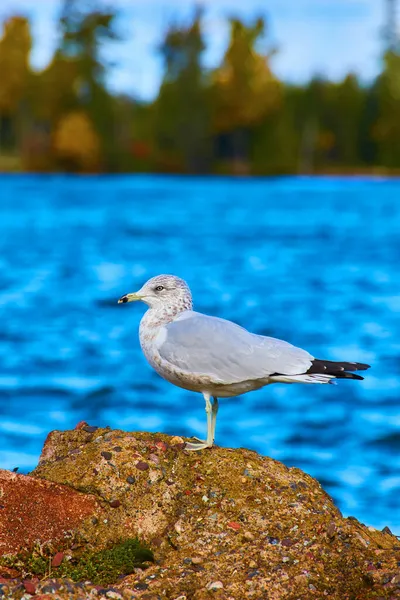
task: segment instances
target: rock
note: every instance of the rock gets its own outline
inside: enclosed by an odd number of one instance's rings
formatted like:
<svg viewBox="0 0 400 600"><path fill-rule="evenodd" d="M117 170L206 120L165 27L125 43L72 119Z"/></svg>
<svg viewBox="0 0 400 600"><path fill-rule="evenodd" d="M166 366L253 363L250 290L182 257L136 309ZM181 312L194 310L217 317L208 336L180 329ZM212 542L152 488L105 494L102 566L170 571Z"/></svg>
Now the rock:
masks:
<svg viewBox="0 0 400 600"><path fill-rule="evenodd" d="M241 526L239 523L232 521L228 523L227 522L227 527L234 530L240 530Z"/></svg>
<svg viewBox="0 0 400 600"><path fill-rule="evenodd" d="M116 581L111 590L97 591L99 597L109 597L106 592L121 593L123 598L152 599L161 598L201 600L211 597L238 600L249 597L288 600L314 597L341 600L345 598L395 598L398 593L400 545L396 537L385 531L370 530L355 519L344 519L317 481L301 471L245 449L216 448L196 453L185 451L183 438L173 439L163 434L131 433L100 428L92 435L83 428L71 431L53 432L47 438L39 464L30 477L12 474L7 475L28 480L25 494L33 496L33 485L55 495L62 492L85 509L69 526L92 548L100 549L116 540L138 537L153 548L156 564ZM69 591L58 590L57 598L89 597L90 590L68 581ZM47 505L42 507L40 524L47 529L46 540L52 540L52 520L58 518L60 511L48 512ZM27 538L24 526L15 530L19 543L32 544L40 528L36 525L35 534ZM17 504L19 518L30 514L31 506ZM113 462L104 460L104 453L114 449ZM35 594L46 593L44 582L40 582ZM62 580L51 580L49 586L68 584ZM18 597L7 579L11 598ZM60 539L61 526L54 528L54 535ZM6 530L5 521L0 521L0 534ZM249 474L244 485L241 480L245 471Z"/></svg>
<svg viewBox="0 0 400 600"><path fill-rule="evenodd" d="M223 583L220 581L215 581L207 584L206 589L209 590L214 591L219 589L223 589L224 587Z"/></svg>
<svg viewBox="0 0 400 600"><path fill-rule="evenodd" d="M23 583L25 590L28 594L34 595L36 592L36 584L33 582L29 580L25 580Z"/></svg>
<svg viewBox="0 0 400 600"><path fill-rule="evenodd" d="M141 471L145 471L149 469L149 464L143 461L140 461L135 464L136 468Z"/></svg>
<svg viewBox="0 0 400 600"><path fill-rule="evenodd" d="M65 556L63 552L57 552L53 558L52 561L52 567L59 567L61 564Z"/></svg>
<svg viewBox="0 0 400 600"><path fill-rule="evenodd" d="M0 556L5 554L18 552L24 548L31 546L35 541L44 542L51 540L58 541L63 539L68 532L79 527L85 519L92 516L99 508L99 503L94 496L83 494L63 485L7 471L0 470L0 486L1 502L4 507L0 512Z"/></svg>

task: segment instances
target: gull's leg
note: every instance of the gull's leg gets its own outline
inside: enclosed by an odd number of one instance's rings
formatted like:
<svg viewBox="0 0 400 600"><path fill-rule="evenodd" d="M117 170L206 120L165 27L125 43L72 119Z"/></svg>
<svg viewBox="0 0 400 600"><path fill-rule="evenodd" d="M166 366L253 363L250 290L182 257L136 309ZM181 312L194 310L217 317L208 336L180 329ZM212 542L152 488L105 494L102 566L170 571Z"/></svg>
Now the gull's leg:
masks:
<svg viewBox="0 0 400 600"><path fill-rule="evenodd" d="M213 416L214 406L211 402L210 398L212 397L207 393L203 393L206 405L205 408L207 416L207 440L198 440L198 442L187 442L185 448L187 450L195 451L207 448L212 447L213 443Z"/></svg>
<svg viewBox="0 0 400 600"><path fill-rule="evenodd" d="M218 411L218 399L217 397L213 397L212 410L211 425L212 429L211 434L212 432L212 440L214 443L215 437L216 419Z"/></svg>

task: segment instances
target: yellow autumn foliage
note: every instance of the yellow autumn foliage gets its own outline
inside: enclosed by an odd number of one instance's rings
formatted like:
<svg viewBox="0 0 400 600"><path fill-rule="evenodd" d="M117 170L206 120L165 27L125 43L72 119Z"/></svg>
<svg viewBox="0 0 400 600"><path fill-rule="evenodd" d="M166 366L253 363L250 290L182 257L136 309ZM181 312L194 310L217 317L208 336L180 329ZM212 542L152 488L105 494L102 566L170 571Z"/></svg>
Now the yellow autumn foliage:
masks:
<svg viewBox="0 0 400 600"><path fill-rule="evenodd" d="M100 155L100 142L99 137L86 113L82 111L75 111L65 115L59 122L54 134L53 147L58 159L62 162L75 166L79 169L84 171L96 169L98 167Z"/></svg>
<svg viewBox="0 0 400 600"><path fill-rule="evenodd" d="M247 127L255 125L268 114L281 105L281 85L274 76L269 65L269 55L264 55L256 50L256 44L259 37L263 33L264 23L260 20L253 26L247 27L238 21L234 19L231 23L231 38L221 66L214 73L215 96L216 102L215 126L218 131L230 130L240 127Z"/></svg>

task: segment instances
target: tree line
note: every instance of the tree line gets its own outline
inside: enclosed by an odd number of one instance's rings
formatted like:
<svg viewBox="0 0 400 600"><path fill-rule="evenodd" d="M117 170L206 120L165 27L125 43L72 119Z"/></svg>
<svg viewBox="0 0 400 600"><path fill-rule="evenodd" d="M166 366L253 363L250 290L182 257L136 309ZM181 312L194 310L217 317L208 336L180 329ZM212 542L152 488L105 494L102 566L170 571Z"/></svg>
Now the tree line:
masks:
<svg viewBox="0 0 400 600"><path fill-rule="evenodd" d="M202 11L197 8L189 24L169 26L158 48L163 60L163 77L157 97L151 102L141 102L129 96L111 94L106 85L107 65L102 59L101 48L109 42L118 43L115 11L98 9L80 0L63 0L58 22L59 40L50 64L38 73L30 67L32 36L29 19L15 15L4 22L0 43L0 170L103 172L137 172L243 174L390 172L400 171L400 53L392 49L383 56L381 74L368 85L362 85L356 75L350 73L339 83L317 76L304 85L291 85L279 80L271 68L272 51L261 51L267 32L265 19L259 18L248 24L234 18L230 20L230 37L221 63L212 70L203 68L205 46Z"/></svg>

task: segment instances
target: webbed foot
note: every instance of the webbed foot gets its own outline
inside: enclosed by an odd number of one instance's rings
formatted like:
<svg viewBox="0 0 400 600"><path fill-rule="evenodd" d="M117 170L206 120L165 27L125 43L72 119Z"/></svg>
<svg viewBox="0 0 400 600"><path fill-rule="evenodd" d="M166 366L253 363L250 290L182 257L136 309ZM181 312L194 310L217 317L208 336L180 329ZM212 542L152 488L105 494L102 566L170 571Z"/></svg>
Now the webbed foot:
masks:
<svg viewBox="0 0 400 600"><path fill-rule="evenodd" d="M195 437L194 439L199 440L196 442L186 442L185 450L194 451L202 450L208 448L212 448L213 444Z"/></svg>

